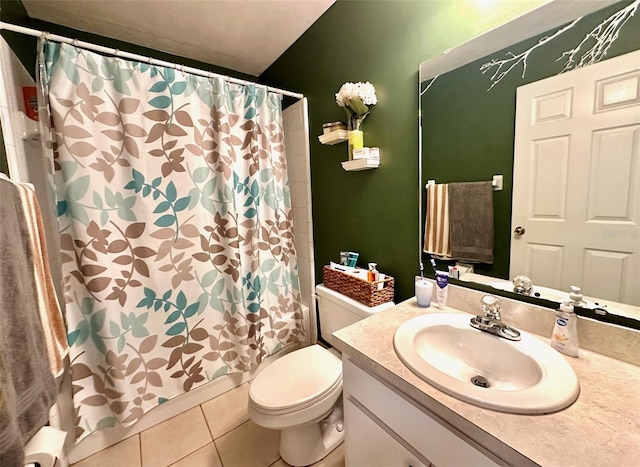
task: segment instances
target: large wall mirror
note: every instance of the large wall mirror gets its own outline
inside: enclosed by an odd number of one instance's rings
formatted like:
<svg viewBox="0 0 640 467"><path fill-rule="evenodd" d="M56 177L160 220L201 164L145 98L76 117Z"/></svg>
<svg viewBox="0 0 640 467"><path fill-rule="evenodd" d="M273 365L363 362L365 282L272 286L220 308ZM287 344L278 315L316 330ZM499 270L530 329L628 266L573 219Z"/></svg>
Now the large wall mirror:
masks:
<svg viewBox="0 0 640 467"><path fill-rule="evenodd" d="M545 238L538 242L539 249L529 246L522 255L528 255L527 270L532 277L535 291L542 291L541 304L549 306L568 298L570 284L581 287L587 307L597 311L587 316L607 315L624 319L605 319L624 325L640 328L640 142L640 8L638 0L569 2L556 0L548 3L451 51L422 63L420 69L421 207L425 203L427 179L442 183L492 180L493 175L503 175L503 190L494 192L494 264L474 264L474 274L462 279L501 291L511 291L513 274L512 244L530 237L515 235L513 220L523 218L525 223L538 216L552 222L544 226ZM537 104L525 111L526 115L558 120L546 127L562 129L565 117L578 115L569 98L575 97L572 80L581 72L592 80L590 86L600 93L589 109L607 129L588 133L589 146L581 155L586 162L580 173L572 172L574 153L564 153L555 142L561 139L575 141L564 129L556 136L536 136L528 144L537 159L528 166L514 168L517 89L545 83L552 77L563 77L555 90L538 92ZM577 213L593 224L610 223L596 234L602 237L597 247L581 247L578 270L572 275L558 273L559 258L568 256L567 237L584 238L585 226L568 231L562 227L567 217ZM603 78L587 66L571 71L564 70L571 50L579 49L572 59L578 60L587 52L598 52L597 47L607 47L606 54L596 60L595 67L609 60L631 57L632 69ZM523 191L533 185L544 197L521 208L517 201ZM583 196L569 192L576 183L572 176L592 191ZM574 208L563 197L589 197ZM623 108L626 120L618 120L608 108ZM534 295L507 294L536 303ZM611 143L606 151L601 148L604 139ZM493 60L504 60L489 67L482 67ZM581 120L575 123L580 130L585 126ZM443 270L453 262L438 264ZM592 213L595 204L603 209ZM601 287L608 282L614 287ZM540 141L552 142L545 146Z"/></svg>

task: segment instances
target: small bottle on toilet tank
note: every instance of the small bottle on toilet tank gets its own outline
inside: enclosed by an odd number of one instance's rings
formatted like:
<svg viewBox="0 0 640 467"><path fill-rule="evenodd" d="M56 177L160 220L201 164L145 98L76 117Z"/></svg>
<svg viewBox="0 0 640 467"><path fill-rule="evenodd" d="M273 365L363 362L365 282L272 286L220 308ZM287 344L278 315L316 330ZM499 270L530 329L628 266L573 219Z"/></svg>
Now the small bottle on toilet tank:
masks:
<svg viewBox="0 0 640 467"><path fill-rule="evenodd" d="M368 263L368 271L367 278L369 282L376 282L378 279L378 272L376 268L377 267L377 263Z"/></svg>

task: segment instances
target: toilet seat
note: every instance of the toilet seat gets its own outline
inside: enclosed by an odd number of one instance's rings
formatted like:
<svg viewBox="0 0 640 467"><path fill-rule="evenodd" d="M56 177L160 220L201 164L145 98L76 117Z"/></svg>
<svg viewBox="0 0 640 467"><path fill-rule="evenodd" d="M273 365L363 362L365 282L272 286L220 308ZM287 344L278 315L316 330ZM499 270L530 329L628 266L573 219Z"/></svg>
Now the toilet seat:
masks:
<svg viewBox="0 0 640 467"><path fill-rule="evenodd" d="M304 409L315 404L327 397L333 397L336 390L341 390L342 384L342 364L340 359L328 350L316 344L293 352L280 358L259 373L250 385L249 393L251 405L262 412L274 414L291 412Z"/></svg>

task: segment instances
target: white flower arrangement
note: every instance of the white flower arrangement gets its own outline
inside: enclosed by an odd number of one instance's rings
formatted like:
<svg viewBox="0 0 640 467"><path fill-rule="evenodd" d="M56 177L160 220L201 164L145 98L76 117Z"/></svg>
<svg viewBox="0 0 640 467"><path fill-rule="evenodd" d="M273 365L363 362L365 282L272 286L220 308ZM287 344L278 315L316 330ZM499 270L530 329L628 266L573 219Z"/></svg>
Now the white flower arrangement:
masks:
<svg viewBox="0 0 640 467"><path fill-rule="evenodd" d="M374 86L369 82L360 82L354 83L348 82L343 84L338 93L335 94L337 104L341 107L344 107L347 114L348 122L348 128L351 130L357 130L364 119L370 112L369 106L377 104L377 99Z"/></svg>

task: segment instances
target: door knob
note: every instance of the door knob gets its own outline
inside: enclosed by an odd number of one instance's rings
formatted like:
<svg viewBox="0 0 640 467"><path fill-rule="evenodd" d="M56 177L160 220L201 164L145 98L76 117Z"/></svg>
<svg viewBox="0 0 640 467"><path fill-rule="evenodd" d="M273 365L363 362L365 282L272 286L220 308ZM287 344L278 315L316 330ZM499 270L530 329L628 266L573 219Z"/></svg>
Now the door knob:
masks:
<svg viewBox="0 0 640 467"><path fill-rule="evenodd" d="M521 227L522 226L517 226L514 230L514 234L518 236L524 235L525 231L525 228Z"/></svg>

